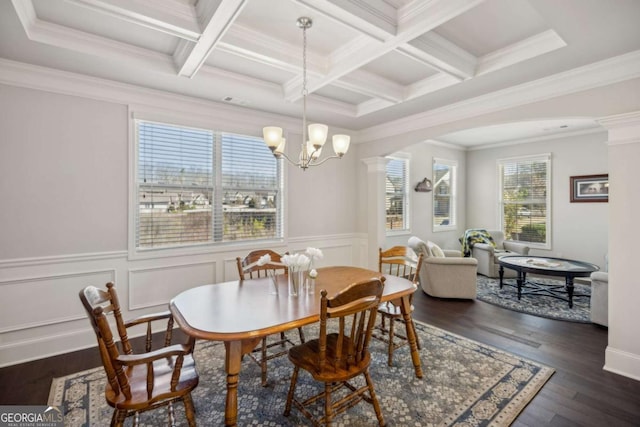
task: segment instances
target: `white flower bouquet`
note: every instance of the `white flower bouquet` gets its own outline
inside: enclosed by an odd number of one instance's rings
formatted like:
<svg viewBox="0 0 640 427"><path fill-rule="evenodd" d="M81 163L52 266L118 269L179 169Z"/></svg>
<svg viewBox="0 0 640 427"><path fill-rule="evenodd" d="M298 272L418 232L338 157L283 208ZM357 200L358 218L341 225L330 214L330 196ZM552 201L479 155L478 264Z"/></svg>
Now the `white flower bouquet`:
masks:
<svg viewBox="0 0 640 427"><path fill-rule="evenodd" d="M278 289L276 275L276 271L273 269L266 269L265 272L267 276L270 280L270 293L274 295L278 295ZM275 266L276 264L272 262L271 256L268 254L264 254L266 255L261 256L255 264L259 266L263 266L272 264Z"/></svg>
<svg viewBox="0 0 640 427"><path fill-rule="evenodd" d="M287 266L289 271L288 274L289 281L288 282L289 296L297 296L301 288L304 284L304 274L303 272L307 270L311 261L307 255L299 253L287 255L282 256L282 263Z"/></svg>

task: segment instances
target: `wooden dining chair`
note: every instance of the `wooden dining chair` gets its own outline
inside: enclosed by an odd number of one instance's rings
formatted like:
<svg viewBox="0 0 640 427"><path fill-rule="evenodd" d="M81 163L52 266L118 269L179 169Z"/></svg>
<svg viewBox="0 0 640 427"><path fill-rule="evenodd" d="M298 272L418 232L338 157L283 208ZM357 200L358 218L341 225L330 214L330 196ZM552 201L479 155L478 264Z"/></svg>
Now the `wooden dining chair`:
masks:
<svg viewBox="0 0 640 427"><path fill-rule="evenodd" d="M315 425L331 425L334 417L363 400L372 404L380 426L384 426L384 420L368 369L371 358L368 348L383 290L383 281L377 278L352 284L332 298L328 298L326 289L321 291L320 329L318 338L289 349L289 359L294 366L284 414L286 416L290 415L292 404ZM295 391L300 369L308 371L316 381L324 382L324 391L302 400L295 397ZM315 418L307 408L324 397L324 415ZM348 394L335 402L332 401L332 394L343 387L348 388ZM362 374L366 384L360 387L355 386L348 381ZM329 330L338 330L330 333Z"/></svg>
<svg viewBox="0 0 640 427"><path fill-rule="evenodd" d="M96 334L100 354L107 378L105 393L106 401L114 410L110 426L122 426L127 417L134 416L133 425L138 425L139 413L163 406L168 406L169 425L175 425L173 402L183 401L189 426L195 426L195 412L191 393L198 384L199 379L194 360L192 356L195 340L191 339L185 344L171 344L173 324L173 318L169 312L143 316L129 321L123 320L115 286L108 282L106 292L91 285L80 291L79 296ZM146 325L145 352L135 353L128 337L128 329L138 325ZM166 321L164 347L152 351L152 323L159 320ZM120 347L116 344L107 315L111 315L115 321L116 330L120 340Z"/></svg>
<svg viewBox="0 0 640 427"><path fill-rule="evenodd" d="M286 266L281 263L281 255L274 251L267 249L251 251L245 258L236 257L238 272L240 280L244 280L256 278L267 277L269 273L280 274L287 274L288 270ZM261 382L263 387L267 385L267 361L287 354L288 349L296 344L287 337L285 332L280 332L279 337L274 341L273 336L269 337L264 337L261 341L261 347L253 350L249 355L261 368ZM265 255L269 255L272 261L263 265L258 265L258 260ZM298 332L301 344L305 342L304 333L302 328L298 328ZM281 351L273 352L274 348L280 346Z"/></svg>
<svg viewBox="0 0 640 427"><path fill-rule="evenodd" d="M379 271L384 274L394 275L405 278L417 285L422 261L422 253L418 256L411 248L403 246L395 246L384 251L380 247L379 252ZM396 329L396 320L406 327L402 314L399 300L392 300L381 304L378 310L381 316L380 322L377 326L374 332L374 338L378 339L388 344L388 365L392 367L393 359L393 353L397 349L409 343L406 335ZM418 348L420 349L419 339L412 321L411 323ZM411 303L411 313L415 308ZM409 297L412 303L413 294Z"/></svg>

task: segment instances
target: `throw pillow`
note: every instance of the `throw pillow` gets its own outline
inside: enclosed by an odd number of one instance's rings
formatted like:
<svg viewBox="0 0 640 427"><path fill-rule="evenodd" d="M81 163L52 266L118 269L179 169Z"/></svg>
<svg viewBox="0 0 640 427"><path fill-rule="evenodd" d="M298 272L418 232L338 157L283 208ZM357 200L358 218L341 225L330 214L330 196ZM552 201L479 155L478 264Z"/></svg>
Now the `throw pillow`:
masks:
<svg viewBox="0 0 640 427"><path fill-rule="evenodd" d="M428 243L430 249L431 255L431 256L436 257L445 257L445 255L441 248L436 244L432 242Z"/></svg>

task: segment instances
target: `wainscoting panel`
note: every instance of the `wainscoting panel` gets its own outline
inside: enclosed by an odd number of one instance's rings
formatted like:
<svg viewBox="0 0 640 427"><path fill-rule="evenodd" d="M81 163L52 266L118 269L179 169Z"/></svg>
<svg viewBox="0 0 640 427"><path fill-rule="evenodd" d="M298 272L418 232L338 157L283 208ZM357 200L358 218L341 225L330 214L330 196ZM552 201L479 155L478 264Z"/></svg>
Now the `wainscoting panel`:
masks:
<svg viewBox="0 0 640 427"><path fill-rule="evenodd" d="M124 317L128 319L141 315L166 309L170 299L184 290L200 285L237 279L236 256L244 256L252 249L269 247L278 252L304 252L308 246L322 249L324 256L315 266L345 265L364 266L361 260L366 260L367 236L358 234L339 235L297 237L275 245L218 247L210 252L170 257L131 259L126 251L70 255L12 260L0 260L0 367L56 355L96 345L95 337L78 297L78 292L88 284L103 288L107 282L113 281L118 289Z"/></svg>
<svg viewBox="0 0 640 427"><path fill-rule="evenodd" d="M166 304L175 296L185 290L193 287L215 282L216 272L216 262L210 261L175 265L167 265L129 270L129 310L134 310L156 306L164 306L162 310L166 309Z"/></svg>
<svg viewBox="0 0 640 427"><path fill-rule="evenodd" d="M85 318L86 314L79 301L78 293L81 289L90 284L101 286L110 281L115 280L115 269L82 272L27 278L0 282L0 288L3 296L0 300L0 333L22 330Z"/></svg>

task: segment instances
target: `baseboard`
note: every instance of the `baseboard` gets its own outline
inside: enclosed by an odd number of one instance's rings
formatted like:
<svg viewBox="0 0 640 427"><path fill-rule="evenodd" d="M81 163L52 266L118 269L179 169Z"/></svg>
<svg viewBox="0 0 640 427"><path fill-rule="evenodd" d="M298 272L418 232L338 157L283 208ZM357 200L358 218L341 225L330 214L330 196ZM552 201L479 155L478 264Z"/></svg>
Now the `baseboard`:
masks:
<svg viewBox="0 0 640 427"><path fill-rule="evenodd" d="M97 346L95 332L88 326L85 330L74 330L66 333L45 337L23 340L6 345L0 346L0 368L32 361Z"/></svg>
<svg viewBox="0 0 640 427"><path fill-rule="evenodd" d="M608 346L605 352L605 364L603 368L606 371L634 379L635 380L640 381L640 355L631 353Z"/></svg>

